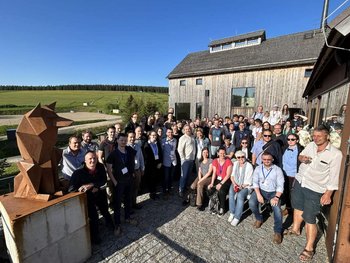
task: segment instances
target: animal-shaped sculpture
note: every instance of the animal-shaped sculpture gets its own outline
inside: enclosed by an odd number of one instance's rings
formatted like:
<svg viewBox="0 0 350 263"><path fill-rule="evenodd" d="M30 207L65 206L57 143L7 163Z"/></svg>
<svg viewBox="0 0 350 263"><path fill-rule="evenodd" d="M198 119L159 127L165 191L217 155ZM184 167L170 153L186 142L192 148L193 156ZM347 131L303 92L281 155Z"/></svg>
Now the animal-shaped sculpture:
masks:
<svg viewBox="0 0 350 263"><path fill-rule="evenodd" d="M74 121L59 117L55 112L55 103L50 104L42 107L39 103L31 112L26 113L18 126L16 134L18 147L23 160L17 163L20 173L15 177L14 184L14 189L15 197L44 200L47 201L53 197L59 189L59 184L57 167L61 157L61 151L55 147L57 139L58 128L68 126Z"/></svg>

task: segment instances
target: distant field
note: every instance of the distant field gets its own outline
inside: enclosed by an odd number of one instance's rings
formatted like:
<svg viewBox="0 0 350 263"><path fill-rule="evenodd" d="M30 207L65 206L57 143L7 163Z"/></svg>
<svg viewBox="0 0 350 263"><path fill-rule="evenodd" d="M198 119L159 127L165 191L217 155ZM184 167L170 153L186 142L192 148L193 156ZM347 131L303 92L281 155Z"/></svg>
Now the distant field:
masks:
<svg viewBox="0 0 350 263"><path fill-rule="evenodd" d="M72 110L79 111L101 111L108 114L113 106L119 103L120 107L124 106L126 99L131 95L136 99L141 99L145 101L152 101L157 103L162 109L168 102L168 95L161 93L136 92L116 91L78 91L80 90L70 91L63 90L59 91L55 90L45 90L41 91L0 91L0 114L21 114L34 107L38 103L45 104L49 104L56 101L56 111L68 111ZM89 103L87 107L83 106L83 103Z"/></svg>

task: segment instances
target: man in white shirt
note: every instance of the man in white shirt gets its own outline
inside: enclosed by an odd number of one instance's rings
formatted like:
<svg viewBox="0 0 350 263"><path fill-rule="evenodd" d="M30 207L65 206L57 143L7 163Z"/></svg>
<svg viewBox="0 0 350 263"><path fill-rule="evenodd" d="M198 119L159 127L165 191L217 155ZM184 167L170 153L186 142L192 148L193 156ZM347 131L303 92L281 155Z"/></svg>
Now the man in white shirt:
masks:
<svg viewBox="0 0 350 263"><path fill-rule="evenodd" d="M305 220L306 238L307 242L305 247L298 258L302 261L311 260L314 254L314 245L317 235L316 217L319 213L322 206L331 204L331 200L333 192L338 189L339 176L342 159L342 152L330 144L329 139L329 131L323 124L314 130L313 137L313 142L309 143L301 153L298 158L301 163L295 179L294 188L292 195L292 207L294 208L293 225L291 229L285 231L285 235L300 235L300 225Z"/></svg>
<svg viewBox="0 0 350 263"><path fill-rule="evenodd" d="M180 156L181 162L181 175L179 189L179 193L180 197L183 197L186 186L188 182L188 178L190 177L192 170L195 158L195 151L196 153L195 145L195 141L193 137L192 136L191 129L189 125L185 125L183 129L183 131L184 135L180 137L178 147L178 152Z"/></svg>

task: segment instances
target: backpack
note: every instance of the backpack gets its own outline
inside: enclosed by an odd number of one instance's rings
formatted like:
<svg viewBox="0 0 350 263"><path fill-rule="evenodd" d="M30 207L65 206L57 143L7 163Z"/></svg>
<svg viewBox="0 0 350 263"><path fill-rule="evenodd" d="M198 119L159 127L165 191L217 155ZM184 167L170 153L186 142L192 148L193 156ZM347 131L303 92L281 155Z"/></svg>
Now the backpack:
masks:
<svg viewBox="0 0 350 263"><path fill-rule="evenodd" d="M191 191L189 194L189 202L190 206L194 207L196 206L196 202L197 194L195 191Z"/></svg>
<svg viewBox="0 0 350 263"><path fill-rule="evenodd" d="M208 207L209 209L208 211L212 213L218 213L219 211L219 204L218 191L216 191L211 195L209 197L209 203Z"/></svg>

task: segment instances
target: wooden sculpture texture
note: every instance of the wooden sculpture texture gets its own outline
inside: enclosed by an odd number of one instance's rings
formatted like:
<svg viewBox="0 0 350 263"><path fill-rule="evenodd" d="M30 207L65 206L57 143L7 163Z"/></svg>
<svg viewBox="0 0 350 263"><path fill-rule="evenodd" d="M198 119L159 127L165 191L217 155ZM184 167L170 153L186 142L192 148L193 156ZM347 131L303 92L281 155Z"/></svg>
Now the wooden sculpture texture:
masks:
<svg viewBox="0 0 350 263"><path fill-rule="evenodd" d="M16 135L18 147L23 160L17 163L20 173L15 177L14 186L14 191L15 197L44 200L47 201L56 195L59 195L59 184L57 167L61 157L61 151L55 147L57 139L58 128L68 126L74 121L59 117L55 112L55 103L50 104L42 107L39 103L31 112L26 113L18 126Z"/></svg>

